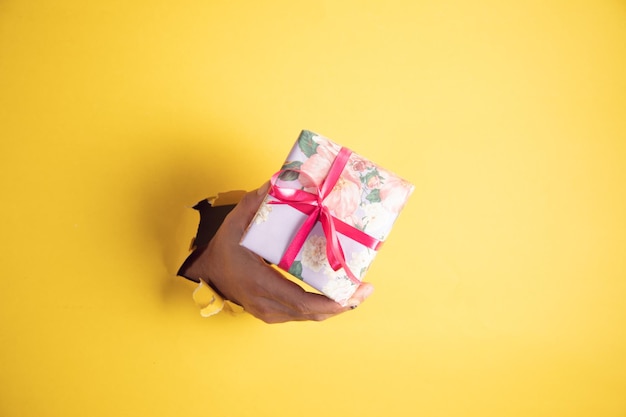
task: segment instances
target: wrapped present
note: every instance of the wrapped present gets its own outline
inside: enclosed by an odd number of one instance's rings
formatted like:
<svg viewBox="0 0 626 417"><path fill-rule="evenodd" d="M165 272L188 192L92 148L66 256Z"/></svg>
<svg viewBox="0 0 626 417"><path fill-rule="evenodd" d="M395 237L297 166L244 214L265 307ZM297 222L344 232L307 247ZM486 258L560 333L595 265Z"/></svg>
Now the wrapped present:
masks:
<svg viewBox="0 0 626 417"><path fill-rule="evenodd" d="M410 183L372 162L318 134L303 130L281 169L272 177L268 192L242 239L241 244L341 304L345 304L356 290L414 188Z"/></svg>

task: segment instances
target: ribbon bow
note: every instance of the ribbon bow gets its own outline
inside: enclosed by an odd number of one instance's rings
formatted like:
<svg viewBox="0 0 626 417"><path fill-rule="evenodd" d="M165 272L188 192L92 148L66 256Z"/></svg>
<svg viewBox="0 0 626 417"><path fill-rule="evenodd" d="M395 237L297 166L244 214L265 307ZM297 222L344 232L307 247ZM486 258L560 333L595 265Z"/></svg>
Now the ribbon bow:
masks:
<svg viewBox="0 0 626 417"><path fill-rule="evenodd" d="M269 194L279 201L270 201L270 204L287 204L308 215L306 219L287 248L278 266L284 270L288 271L305 242L310 232L317 222L320 222L327 241L326 252L328 261L334 272L342 267L350 280L356 284L361 282L348 267L338 234L340 233L371 249L378 250L382 242L336 218L332 215L329 209L324 203L325 198L330 194L338 180L352 152L346 148L342 148L333 162L326 177L313 193L298 189L287 188L278 186L277 182L280 174L286 171L292 171L297 172L301 175L308 175L304 172L296 169L281 170L272 176Z"/></svg>

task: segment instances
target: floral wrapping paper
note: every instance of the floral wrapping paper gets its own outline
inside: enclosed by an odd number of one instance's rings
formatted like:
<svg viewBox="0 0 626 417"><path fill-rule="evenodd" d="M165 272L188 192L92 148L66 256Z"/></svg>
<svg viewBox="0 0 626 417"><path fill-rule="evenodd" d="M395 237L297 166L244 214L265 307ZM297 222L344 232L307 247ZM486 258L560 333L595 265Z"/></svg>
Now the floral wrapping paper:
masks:
<svg viewBox="0 0 626 417"><path fill-rule="evenodd" d="M397 217L414 188L410 183L356 153L352 152L336 183L323 202L333 217L362 232L382 242L386 239ZM316 222L290 266L288 272L337 302L344 305L354 293L376 255L377 251L339 233L338 237L347 266L358 281L349 278L344 268L334 270L329 263L326 250L327 240L321 224ZM298 231L307 218L305 214L268 193L244 235L241 244L274 264L278 264ZM301 133L281 169L274 177L277 186L314 193L323 184L335 159L340 152L341 146L318 134L306 130Z"/></svg>

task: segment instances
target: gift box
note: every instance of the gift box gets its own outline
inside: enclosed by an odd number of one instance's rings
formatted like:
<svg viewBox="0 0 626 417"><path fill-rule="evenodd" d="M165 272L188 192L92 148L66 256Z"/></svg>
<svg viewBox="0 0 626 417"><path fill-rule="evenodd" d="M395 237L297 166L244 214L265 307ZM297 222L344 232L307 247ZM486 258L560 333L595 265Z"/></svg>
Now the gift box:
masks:
<svg viewBox="0 0 626 417"><path fill-rule="evenodd" d="M242 245L344 306L358 287L414 188L411 184L390 171L318 134L304 130L300 135L280 170L272 176L267 194L241 240Z"/></svg>

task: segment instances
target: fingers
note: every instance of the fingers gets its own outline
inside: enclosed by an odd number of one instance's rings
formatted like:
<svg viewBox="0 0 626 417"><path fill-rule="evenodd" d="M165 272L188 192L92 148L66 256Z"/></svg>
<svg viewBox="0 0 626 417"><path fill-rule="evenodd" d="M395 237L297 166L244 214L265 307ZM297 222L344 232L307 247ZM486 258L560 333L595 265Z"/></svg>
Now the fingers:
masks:
<svg viewBox="0 0 626 417"><path fill-rule="evenodd" d="M320 294L307 292L297 284L286 279L271 267L267 266L273 274L264 274L262 285L264 290L263 297L275 303L265 303L265 307L273 307L274 311L267 310L256 316L267 322L274 322L292 320L308 320L321 321L355 308L373 293L374 286L368 283L362 283L349 301L344 306ZM268 314L273 312L277 315Z"/></svg>
<svg viewBox="0 0 626 417"><path fill-rule="evenodd" d="M256 300L249 310L247 307L246 310L258 318L267 323L278 323L290 321L322 321L341 313L346 310L329 299L325 299L334 304L332 312L325 312L303 310L302 308L296 309L282 303L274 298L266 298L264 297ZM325 296L317 294L305 293L309 296L313 296L317 298L326 298Z"/></svg>
<svg viewBox="0 0 626 417"><path fill-rule="evenodd" d="M274 286L275 291L273 295L274 300L280 303L287 309L293 320L311 320L320 321L346 311L348 308L344 307L323 295L306 291L298 285L284 278L279 286Z"/></svg>
<svg viewBox="0 0 626 417"><path fill-rule="evenodd" d="M256 311L250 312L256 317L268 323L279 323L289 321L323 321L355 308L359 304L343 306L327 298L323 295L305 292L303 292L303 296L302 303L292 307L280 303L274 299L267 299L262 303L256 303ZM257 308L262 305L265 306L261 309ZM294 300L291 301L292 306Z"/></svg>

